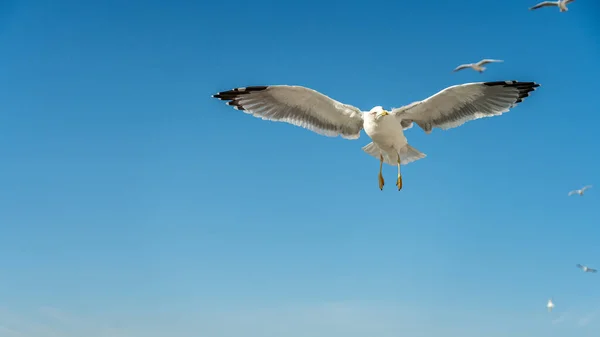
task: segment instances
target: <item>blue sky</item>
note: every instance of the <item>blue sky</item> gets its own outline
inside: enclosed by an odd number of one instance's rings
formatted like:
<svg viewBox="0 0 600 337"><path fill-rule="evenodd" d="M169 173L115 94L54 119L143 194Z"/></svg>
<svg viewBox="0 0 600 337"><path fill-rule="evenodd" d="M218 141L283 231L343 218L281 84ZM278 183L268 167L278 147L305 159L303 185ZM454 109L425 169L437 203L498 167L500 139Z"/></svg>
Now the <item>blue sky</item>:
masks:
<svg viewBox="0 0 600 337"><path fill-rule="evenodd" d="M600 294L597 275L583 274L574 267L577 262L600 267L595 189L582 197L566 197L569 190L597 182L600 165L596 135L599 116L594 100L600 68L598 5L584 0L572 3L567 14L550 8L529 12L535 1L457 2L237 1L218 2L190 1L6 1L0 7L0 337L95 336L316 337L401 336L591 336L600 317ZM429 156L403 168L404 190L394 189L395 167L384 167L387 184L383 192L377 188L378 161L359 149L370 141L364 134L355 141L324 137L290 125L262 121L234 110L209 96L241 85L302 84L366 111L376 105L392 108L427 97L448 86L467 82L500 80L535 81L543 85L524 103L503 116L470 122L459 128L425 134L416 127L405 132L411 144ZM503 59L506 63L490 65L485 73L451 72L456 65L485 58ZM553 295L557 309L548 315L544 303Z"/></svg>

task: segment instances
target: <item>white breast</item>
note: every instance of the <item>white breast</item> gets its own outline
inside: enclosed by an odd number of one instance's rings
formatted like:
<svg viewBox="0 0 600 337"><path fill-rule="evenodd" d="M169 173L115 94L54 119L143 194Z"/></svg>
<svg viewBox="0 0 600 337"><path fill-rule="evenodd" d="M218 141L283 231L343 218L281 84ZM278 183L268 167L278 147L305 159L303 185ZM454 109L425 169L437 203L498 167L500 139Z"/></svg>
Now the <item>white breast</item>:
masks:
<svg viewBox="0 0 600 337"><path fill-rule="evenodd" d="M388 115L377 119L371 118L365 118L364 125L364 129L367 135L378 145L384 147L396 147L399 149L406 145L407 141L404 135L402 126L394 116Z"/></svg>

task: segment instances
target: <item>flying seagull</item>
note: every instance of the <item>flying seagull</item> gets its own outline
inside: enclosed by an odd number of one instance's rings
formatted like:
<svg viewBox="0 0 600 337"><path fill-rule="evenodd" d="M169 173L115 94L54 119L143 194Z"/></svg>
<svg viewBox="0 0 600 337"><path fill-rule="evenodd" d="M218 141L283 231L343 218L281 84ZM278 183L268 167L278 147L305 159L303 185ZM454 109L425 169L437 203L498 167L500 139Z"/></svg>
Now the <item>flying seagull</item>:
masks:
<svg viewBox="0 0 600 337"><path fill-rule="evenodd" d="M578 194L579 196L583 196L586 190L592 187L592 185L588 185L578 190L569 191L568 196L573 196L571 195Z"/></svg>
<svg viewBox="0 0 600 337"><path fill-rule="evenodd" d="M463 64L454 69L453 72L456 72L462 70L462 69L471 68L481 73L486 70L486 69L487 68L482 66L489 63L497 63L504 62L503 60L485 59L484 59L476 63L464 64Z"/></svg>
<svg viewBox="0 0 600 337"><path fill-rule="evenodd" d="M596 273L597 271L596 269L590 268L586 266L579 264L576 265L576 266L581 269L585 272Z"/></svg>
<svg viewBox="0 0 600 337"><path fill-rule="evenodd" d="M552 300L553 299L549 299L547 303L547 306L548 312L551 312L553 309L555 305L554 304Z"/></svg>
<svg viewBox="0 0 600 337"><path fill-rule="evenodd" d="M384 180L382 174L383 162L398 167L398 176L396 184L399 190L403 187L400 166L424 158L425 154L409 145L403 131L413 126L413 122L429 135L433 128L448 129L457 127L471 120L504 114L528 96L540 85L534 82L499 81L471 83L450 86L430 97L390 111L377 106L365 113L356 107L342 103L312 89L300 86L284 85L276 85L241 87L217 93L211 97L223 100L236 109L263 119L288 123L305 128L322 135L332 137L340 136L346 139L358 139L363 128L372 141L361 149L368 154L380 160L379 177L379 188L383 190Z"/></svg>
<svg viewBox="0 0 600 337"><path fill-rule="evenodd" d="M559 8L560 12L564 12L568 11L567 4L568 4L576 0L559 0L557 1L546 1L539 3L536 5L530 8L530 10L535 10L544 7L556 6Z"/></svg>

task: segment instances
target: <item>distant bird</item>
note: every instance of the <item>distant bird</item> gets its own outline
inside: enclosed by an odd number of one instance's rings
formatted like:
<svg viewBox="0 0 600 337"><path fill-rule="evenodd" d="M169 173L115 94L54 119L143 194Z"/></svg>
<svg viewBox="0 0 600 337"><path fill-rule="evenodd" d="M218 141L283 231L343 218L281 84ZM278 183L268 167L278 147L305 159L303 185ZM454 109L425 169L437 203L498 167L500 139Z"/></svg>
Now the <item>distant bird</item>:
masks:
<svg viewBox="0 0 600 337"><path fill-rule="evenodd" d="M596 273L597 271L596 269L590 268L586 266L579 264L576 265L576 266L581 269L585 272Z"/></svg>
<svg viewBox="0 0 600 337"><path fill-rule="evenodd" d="M486 69L487 68L482 66L489 63L496 63L505 62L502 60L488 59L484 59L476 63L464 64L463 64L454 69L453 72L456 72L463 69L470 68L481 73L486 70Z"/></svg>
<svg viewBox="0 0 600 337"><path fill-rule="evenodd" d="M555 305L554 304L552 300L553 299L549 299L547 303L547 306L548 312L551 312L553 309Z"/></svg>
<svg viewBox="0 0 600 337"><path fill-rule="evenodd" d="M568 11L567 4L568 4L576 0L560 0L556 1L545 1L538 4L530 8L530 10L535 10L544 7L556 6L559 8L560 12L564 12Z"/></svg>
<svg viewBox="0 0 600 337"><path fill-rule="evenodd" d="M378 105L368 111L363 111L354 106L337 101L319 92L303 86L277 85L241 87L217 93L213 97L227 102L229 106L258 118L279 122L284 122L305 128L319 134L332 137L339 136L348 139L358 139L363 129L372 141L361 149L380 161L379 178L379 188L383 189L382 167L384 162L398 167L398 177L396 183L399 191L402 187L401 166L423 158L425 154L410 146L404 134L405 130L416 124L427 134L431 133L433 128L450 129L476 119L501 115L518 105L540 85L534 82L506 81L467 83L448 87L421 101L417 101L399 108L394 108L389 111ZM231 122L225 121L221 129L237 142L247 141L238 137L237 130L231 128ZM356 88L356 83L349 88ZM233 63L232 67L239 66Z"/></svg>
<svg viewBox="0 0 600 337"><path fill-rule="evenodd" d="M588 189L589 189L593 186L592 185L588 185L578 190L569 191L568 196L573 196L571 195L578 194L579 196L583 196L585 191Z"/></svg>

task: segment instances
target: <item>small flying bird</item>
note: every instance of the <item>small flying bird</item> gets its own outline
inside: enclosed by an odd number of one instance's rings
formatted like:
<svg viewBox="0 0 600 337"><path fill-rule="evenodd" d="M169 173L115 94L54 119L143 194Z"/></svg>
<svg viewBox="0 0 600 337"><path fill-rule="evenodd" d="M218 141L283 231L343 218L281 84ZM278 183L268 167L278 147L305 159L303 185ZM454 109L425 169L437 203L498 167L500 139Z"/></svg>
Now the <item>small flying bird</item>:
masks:
<svg viewBox="0 0 600 337"><path fill-rule="evenodd" d="M590 268L586 266L579 264L576 265L576 266L581 269L585 272L596 273L597 271L596 269Z"/></svg>
<svg viewBox="0 0 600 337"><path fill-rule="evenodd" d="M568 4L576 0L559 0L557 1L545 1L538 4L530 8L530 10L533 10L538 9L544 7L556 6L559 8L560 12L564 12L568 11L567 4Z"/></svg>
<svg viewBox="0 0 600 337"><path fill-rule="evenodd" d="M551 312L553 309L555 305L554 304L552 300L553 299L549 299L547 303L547 306L548 312Z"/></svg>
<svg viewBox="0 0 600 337"><path fill-rule="evenodd" d="M588 185L578 190L569 191L568 196L573 196L571 195L578 194L579 196L583 196L585 191L588 189L589 189L593 186L592 185Z"/></svg>
<svg viewBox="0 0 600 337"><path fill-rule="evenodd" d="M453 72L456 72L463 69L470 68L481 73L486 70L486 69L487 68L482 66L489 63L499 63L504 61L502 60L488 59L484 59L476 63L464 64L463 64L455 68Z"/></svg>

